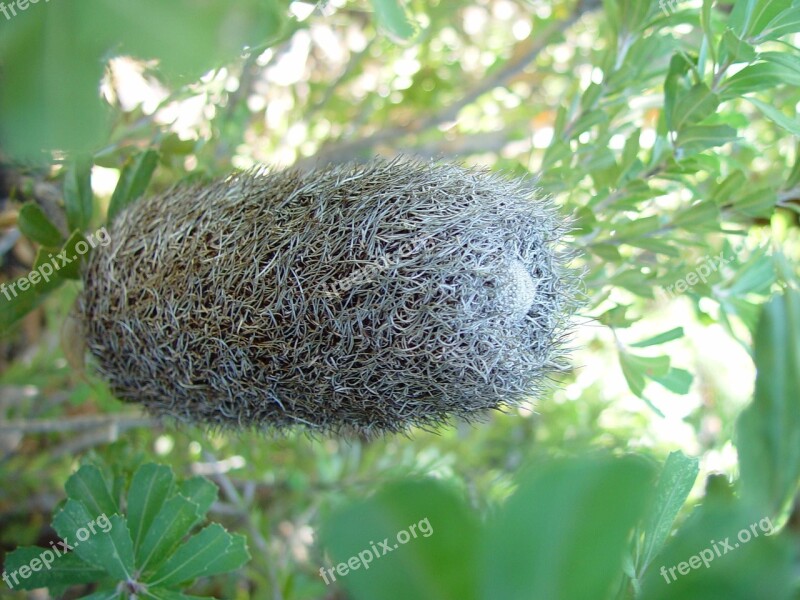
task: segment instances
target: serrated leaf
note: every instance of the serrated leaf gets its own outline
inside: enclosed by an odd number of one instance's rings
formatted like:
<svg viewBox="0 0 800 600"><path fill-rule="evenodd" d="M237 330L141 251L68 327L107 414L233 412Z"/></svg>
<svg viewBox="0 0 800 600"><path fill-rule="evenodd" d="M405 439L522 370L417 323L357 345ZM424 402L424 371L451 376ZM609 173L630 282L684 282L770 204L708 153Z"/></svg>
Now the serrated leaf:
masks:
<svg viewBox="0 0 800 600"><path fill-rule="evenodd" d="M171 468L166 466L151 463L140 466L133 476L128 494L127 514L135 551L137 550L146 537L155 518L171 494L174 478Z"/></svg>
<svg viewBox="0 0 800 600"><path fill-rule="evenodd" d="M641 578L654 558L658 555L669 535L673 525L693 486L699 473L699 459L692 457L687 457L681 451L670 453L662 469L657 482L654 500L651 505L643 522L641 547L637 553L636 569L637 577Z"/></svg>
<svg viewBox="0 0 800 600"><path fill-rule="evenodd" d="M63 240L63 237L59 230L49 219L39 205L33 202L27 202L21 207L18 218L18 226L21 232L32 240L44 246L60 246Z"/></svg>
<svg viewBox="0 0 800 600"><path fill-rule="evenodd" d="M116 215L126 207L140 197L146 189L151 179L159 160L159 153L154 150L149 150L138 155L125 165L111 199L108 210L108 222L111 223Z"/></svg>
<svg viewBox="0 0 800 600"><path fill-rule="evenodd" d="M90 224L93 213L93 193L91 183L93 162L91 158L82 158L72 162L65 175L63 189L65 208L69 227L71 231L77 230L84 231Z"/></svg>
<svg viewBox="0 0 800 600"><path fill-rule="evenodd" d="M234 541L233 537L220 524L211 524L186 542L155 572L149 580L150 584L154 586L174 586L194 579L214 570L216 562L221 560L224 568L235 564L237 569L250 559L242 540ZM230 548L231 556L225 557Z"/></svg>
<svg viewBox="0 0 800 600"><path fill-rule="evenodd" d="M95 582L106 576L105 570L89 564L80 559L75 553L60 553L61 546L57 546L61 557L51 548L31 547L18 548L6 555L3 568L4 572L8 574L17 573L17 584L14 580L11 576L8 580L13 590L31 590L39 588ZM20 573L20 569L26 567L30 570L30 574L27 578L23 578ZM33 572L34 566L39 568ZM39 561L38 565L33 561Z"/></svg>
<svg viewBox="0 0 800 600"><path fill-rule="evenodd" d="M203 519L212 505L217 500L218 494L218 488L214 483L203 477L196 476L181 483L179 490L181 495L198 505L198 520Z"/></svg>
<svg viewBox="0 0 800 600"><path fill-rule="evenodd" d="M211 576L231 572L237 570L245 565L251 558L247 545L247 540L245 536L238 534L229 534L231 537L231 543L226 550L225 553L212 563L210 567L205 570L203 576Z"/></svg>
<svg viewBox="0 0 800 600"><path fill-rule="evenodd" d="M179 544L197 522L198 505L179 495L171 498L163 506L154 519L144 540L136 552L137 566L141 571L152 571L157 569Z"/></svg>
<svg viewBox="0 0 800 600"><path fill-rule="evenodd" d="M678 327L665 332L630 345L632 347L639 348L662 344L680 338L684 336L684 331L682 327Z"/></svg>
<svg viewBox="0 0 800 600"><path fill-rule="evenodd" d="M85 506L92 518L105 514L109 516L120 512L117 502L112 498L103 473L96 466L87 464L83 466L68 479L65 485L65 489L69 498L80 502Z"/></svg>
<svg viewBox="0 0 800 600"><path fill-rule="evenodd" d="M131 579L134 569L134 560L133 547L126 521L122 516L114 515L107 519L111 527L105 531L96 524L94 533L90 532L90 524L100 519L95 519L81 502L70 498L53 520L53 526L62 538L82 560L94 566L101 567L110 575L119 580Z"/></svg>

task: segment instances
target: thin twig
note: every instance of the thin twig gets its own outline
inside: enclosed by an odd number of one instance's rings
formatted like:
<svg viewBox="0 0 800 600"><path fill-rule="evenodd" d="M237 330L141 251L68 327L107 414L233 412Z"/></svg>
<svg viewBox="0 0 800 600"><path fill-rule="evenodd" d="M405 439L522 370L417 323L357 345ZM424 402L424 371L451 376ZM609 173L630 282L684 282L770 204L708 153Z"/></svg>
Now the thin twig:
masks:
<svg viewBox="0 0 800 600"><path fill-rule="evenodd" d="M6 421L0 421L0 433L12 432L29 433L46 433L76 431L83 431L95 429L115 427L118 432L139 427L152 427L158 423L157 419L136 414L122 414L124 415L79 417L63 419L53 419L31 420L21 419Z"/></svg>
<svg viewBox="0 0 800 600"><path fill-rule="evenodd" d="M418 134L446 122L454 120L462 109L475 101L481 96L495 88L504 85L527 67L553 40L576 22L586 13L598 7L600 3L595 0L589 0L579 3L569 17L549 26L527 50L507 64L495 74L484 79L477 85L458 100L421 120L407 125L384 128L362 138L338 144L322 150L314 156L299 162L300 168L306 168L314 164L340 163L362 154L380 144L386 144L410 134Z"/></svg>
<svg viewBox="0 0 800 600"><path fill-rule="evenodd" d="M241 517L245 520L247 529L259 552L266 560L262 561L266 568L268 578L271 588L273 600L283 600L283 595L278 583L277 574L269 558L269 546L259 529L253 521L249 508L231 480L224 471L219 471L211 477L219 484L229 501L239 509ZM204 450L203 455L206 460L213 463L219 462L214 455Z"/></svg>

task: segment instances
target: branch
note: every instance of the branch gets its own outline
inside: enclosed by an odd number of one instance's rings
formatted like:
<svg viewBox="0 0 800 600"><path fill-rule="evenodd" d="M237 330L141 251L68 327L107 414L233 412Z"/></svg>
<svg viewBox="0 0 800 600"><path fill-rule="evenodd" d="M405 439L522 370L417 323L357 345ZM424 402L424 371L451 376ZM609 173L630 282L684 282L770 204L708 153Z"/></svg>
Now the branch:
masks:
<svg viewBox="0 0 800 600"><path fill-rule="evenodd" d="M499 71L483 80L458 100L420 120L403 126L397 126L381 129L365 137L324 148L314 156L298 161L299 168L307 168L317 164L340 163L371 150L377 145L389 143L411 134L418 134L446 122L454 120L463 108L476 101L479 97L497 87L504 86L533 62L550 43L580 19L583 15L599 6L600 0L588 0L579 2L574 10L567 19L552 24L523 52L517 57L511 60Z"/></svg>
<svg viewBox="0 0 800 600"><path fill-rule="evenodd" d="M102 416L80 417L64 419L40 420L29 420L21 419L0 422L0 433L18 432L23 433L46 433L80 431L86 431L96 429L114 429L119 432L139 427L151 427L160 423L157 419L136 414L125 414L116 416Z"/></svg>

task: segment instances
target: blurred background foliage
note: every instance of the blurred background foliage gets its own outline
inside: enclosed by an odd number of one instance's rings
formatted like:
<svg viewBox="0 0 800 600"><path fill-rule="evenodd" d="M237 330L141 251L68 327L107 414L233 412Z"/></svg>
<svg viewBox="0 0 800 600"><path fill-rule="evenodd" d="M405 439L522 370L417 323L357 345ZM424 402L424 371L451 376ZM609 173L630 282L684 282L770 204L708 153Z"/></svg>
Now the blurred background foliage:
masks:
<svg viewBox="0 0 800 600"><path fill-rule="evenodd" d="M646 0L321 1L245 0L231 4L215 1L53 0L0 19L0 282L25 276L47 251L68 248L138 197L184 181L204 180L260 164L307 169L328 163L404 154L484 166L529 179L557 199L574 221L575 268L585 271L586 299L572 340L574 369L532 405L486 416L486 423L371 441L219 435L191 428L169 429L114 399L104 384L82 368L68 313L77 293L76 272L61 272L56 281L10 299L0 296L0 507L1 551L57 539L48 524L68 478L82 461L132 470L151 459L171 466L180 476L209 475L222 489L210 516L248 537L253 560L237 574L201 579L191 591L226 598L743 598L800 598L797 490L800 467L800 309L797 292L800 137L800 4L795 0L653 2ZM354 572L327 587L318 572L431 513L434 535L413 541L369 571ZM657 568L673 565L768 515L782 531L667 585Z"/></svg>

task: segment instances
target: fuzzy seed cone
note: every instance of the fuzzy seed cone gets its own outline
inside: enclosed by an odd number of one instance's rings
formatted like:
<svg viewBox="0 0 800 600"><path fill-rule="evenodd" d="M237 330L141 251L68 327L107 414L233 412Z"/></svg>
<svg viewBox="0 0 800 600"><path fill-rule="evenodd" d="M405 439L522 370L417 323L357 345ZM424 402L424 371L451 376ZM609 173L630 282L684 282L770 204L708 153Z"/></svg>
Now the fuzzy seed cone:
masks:
<svg viewBox="0 0 800 600"><path fill-rule="evenodd" d="M208 186L179 187L133 204L118 216L110 230L111 244L95 248L84 274L84 291L77 305L85 339L98 369L121 399L141 403L153 413L209 426L281 430L297 424L319 432L372 434L403 431L414 425L431 429L455 416L474 420L486 411L534 398L558 363L576 286L573 274L564 268L560 243L566 227L550 200L514 181L481 170L404 160L342 165L310 172L260 170L238 174Z"/></svg>

